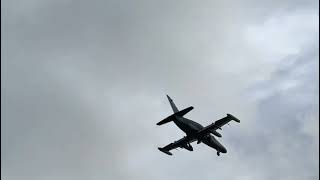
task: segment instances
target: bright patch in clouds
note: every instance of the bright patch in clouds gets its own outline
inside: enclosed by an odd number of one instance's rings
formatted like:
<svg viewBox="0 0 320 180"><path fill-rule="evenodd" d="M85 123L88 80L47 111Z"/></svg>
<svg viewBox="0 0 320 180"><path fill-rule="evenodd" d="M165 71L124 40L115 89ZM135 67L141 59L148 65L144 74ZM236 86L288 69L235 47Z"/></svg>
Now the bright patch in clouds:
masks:
<svg viewBox="0 0 320 180"><path fill-rule="evenodd" d="M248 41L251 46L252 50L256 50L265 56L265 61L273 63L275 61L279 61L283 58L287 56L300 53L310 42L315 40L315 37L317 37L319 32L319 17L317 13L307 12L303 12L284 14L279 15L270 17L264 22L262 24L252 25L248 27L246 35Z"/></svg>

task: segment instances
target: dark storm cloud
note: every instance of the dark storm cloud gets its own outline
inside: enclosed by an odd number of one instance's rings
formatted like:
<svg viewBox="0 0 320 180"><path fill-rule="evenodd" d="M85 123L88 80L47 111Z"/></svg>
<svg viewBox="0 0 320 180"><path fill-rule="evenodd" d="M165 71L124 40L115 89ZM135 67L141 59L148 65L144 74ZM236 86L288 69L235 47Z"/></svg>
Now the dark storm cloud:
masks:
<svg viewBox="0 0 320 180"><path fill-rule="evenodd" d="M206 1L202 2L136 1L8 1L3 3L2 26L2 98L2 176L6 179L143 179L271 179L316 179L318 163L311 157L319 150L317 131L309 124L318 123L318 103L313 100L318 94L316 87L318 69L314 69L317 55L313 40L315 30L314 19L314 7L318 2L284 1L277 3L249 1L238 2ZM195 108L188 116L205 125L229 112L240 117L242 123L224 129L221 141L229 150L226 156L217 158L214 151L200 144L194 153L179 151L174 158L167 157L157 151L156 147L164 145L184 135L173 125L156 127L155 123L172 112L165 98L166 93L171 94L180 109L193 104ZM272 30L264 32L262 36L274 41L274 45L268 45L258 32L253 37L254 28L248 35L253 38L254 47L246 40L245 33L248 26L256 26ZM285 38L279 40L274 32L274 24L265 23L270 17L291 22L276 29L275 33L285 28ZM310 34L302 33L299 41L287 41L307 29ZM294 53L288 54L287 49L299 49ZM309 46L304 49L300 47L300 42ZM307 26L301 29L296 26L300 23ZM266 53L271 60L267 63ZM291 17L286 19L283 15Z"/></svg>

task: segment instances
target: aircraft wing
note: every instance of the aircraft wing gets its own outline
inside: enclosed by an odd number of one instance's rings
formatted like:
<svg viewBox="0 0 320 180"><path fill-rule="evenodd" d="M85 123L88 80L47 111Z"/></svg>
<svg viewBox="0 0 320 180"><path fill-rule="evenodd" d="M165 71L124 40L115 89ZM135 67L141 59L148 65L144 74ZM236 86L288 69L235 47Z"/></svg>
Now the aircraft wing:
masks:
<svg viewBox="0 0 320 180"><path fill-rule="evenodd" d="M227 115L227 116L219 120L218 120L210 125L209 125L205 127L197 133L197 136L200 137L212 132L218 129L221 129L222 125L223 126L232 120L236 121L236 122L240 123L240 120L233 116L234 115L228 114Z"/></svg>
<svg viewBox="0 0 320 180"><path fill-rule="evenodd" d="M180 148L178 147L183 148L184 148L188 145L187 144L192 142L195 140L191 140L186 137L184 137L174 142L169 144L162 148L159 147L158 149L163 152L169 155L172 155L171 151L170 153L169 151L173 149Z"/></svg>

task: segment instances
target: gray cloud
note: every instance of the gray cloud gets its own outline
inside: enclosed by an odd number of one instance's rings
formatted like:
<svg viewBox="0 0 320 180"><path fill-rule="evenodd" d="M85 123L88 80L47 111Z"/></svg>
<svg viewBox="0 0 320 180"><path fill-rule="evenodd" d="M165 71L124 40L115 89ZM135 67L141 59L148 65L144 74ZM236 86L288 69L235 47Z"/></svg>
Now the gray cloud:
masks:
<svg viewBox="0 0 320 180"><path fill-rule="evenodd" d="M318 21L317 1L284 1L277 3L250 1L237 2L207 1L200 2L138 1L28 1L7 1L3 3L2 26L2 93L1 164L2 177L6 179L179 179L318 179L318 129L313 125L318 123L318 57ZM218 158L213 150L201 144L195 147L195 152L191 153L181 150L173 158L164 156L155 147L164 145L184 135L173 125L158 127L154 124L172 112L164 96L169 93L180 108L192 105L196 108L187 116L205 125L231 112L242 119L241 124L224 128L222 142L228 149L227 155Z"/></svg>

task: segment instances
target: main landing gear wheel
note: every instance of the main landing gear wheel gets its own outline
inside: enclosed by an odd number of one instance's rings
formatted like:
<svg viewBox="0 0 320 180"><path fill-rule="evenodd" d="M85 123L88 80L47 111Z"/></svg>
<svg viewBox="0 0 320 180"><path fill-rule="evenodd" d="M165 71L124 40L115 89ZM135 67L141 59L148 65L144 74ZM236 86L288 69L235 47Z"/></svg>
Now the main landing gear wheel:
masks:
<svg viewBox="0 0 320 180"><path fill-rule="evenodd" d="M220 156L220 152L218 151L217 150L217 155Z"/></svg>

